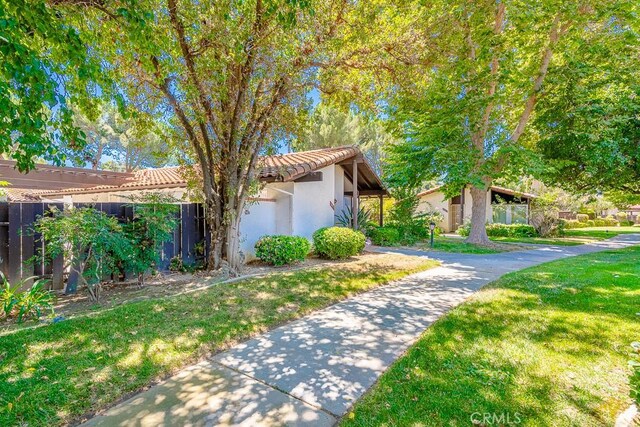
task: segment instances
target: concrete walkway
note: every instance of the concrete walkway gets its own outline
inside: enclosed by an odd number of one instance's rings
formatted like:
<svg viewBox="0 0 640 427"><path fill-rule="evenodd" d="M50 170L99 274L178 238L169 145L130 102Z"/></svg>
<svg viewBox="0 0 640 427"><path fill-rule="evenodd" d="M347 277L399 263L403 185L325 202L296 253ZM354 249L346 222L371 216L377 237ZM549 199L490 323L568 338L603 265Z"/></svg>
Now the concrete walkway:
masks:
<svg viewBox="0 0 640 427"><path fill-rule="evenodd" d="M428 256L442 261L442 266L416 274L334 305L243 343L185 370L166 381L114 407L86 423L87 426L140 426L289 425L332 426L376 380L420 335L434 321L486 284L506 273L561 258L640 244L640 235L622 235L607 241L572 247L546 246L532 250L486 255L470 255L429 252ZM379 250L427 257L425 252L409 250Z"/></svg>

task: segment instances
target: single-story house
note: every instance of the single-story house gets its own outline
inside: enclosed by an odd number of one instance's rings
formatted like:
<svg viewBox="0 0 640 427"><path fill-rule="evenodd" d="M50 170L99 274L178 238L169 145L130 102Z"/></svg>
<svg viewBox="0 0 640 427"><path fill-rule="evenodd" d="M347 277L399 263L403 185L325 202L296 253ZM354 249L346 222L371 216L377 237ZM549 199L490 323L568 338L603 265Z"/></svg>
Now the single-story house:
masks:
<svg viewBox="0 0 640 427"><path fill-rule="evenodd" d="M446 197L439 186L422 192L417 195L419 199L418 212L438 212L443 215L443 219L438 225L444 232L454 232L462 224L471 220L472 210L472 198L468 187L458 195L451 198ZM536 196L532 194L517 192L513 190L496 186L491 186L486 195L486 203L487 207L486 218L486 223L501 223L506 224L529 223L530 203Z"/></svg>
<svg viewBox="0 0 640 427"><path fill-rule="evenodd" d="M262 157L257 175L263 186L259 194L250 199L241 222L241 249L248 260L252 257L255 243L263 235L275 234L296 235L310 238L317 229L335 224L336 218L347 206L356 207L361 196L382 198L387 193L381 181L357 147L346 146ZM128 173L38 165L34 171L25 175L15 172L13 162L2 160L0 164L0 180L8 181L12 185L4 190L8 201L29 201L62 202L68 204L94 202L129 202L131 196L146 191L163 192L185 201L189 201L188 181L183 167L170 167L140 170L132 173Z"/></svg>

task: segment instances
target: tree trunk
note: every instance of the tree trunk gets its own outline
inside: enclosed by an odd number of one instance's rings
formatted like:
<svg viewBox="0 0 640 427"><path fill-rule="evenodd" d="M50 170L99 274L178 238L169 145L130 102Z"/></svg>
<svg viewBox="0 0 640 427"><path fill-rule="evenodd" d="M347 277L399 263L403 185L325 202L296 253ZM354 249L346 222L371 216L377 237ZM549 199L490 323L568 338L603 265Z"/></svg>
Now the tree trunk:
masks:
<svg viewBox="0 0 640 427"><path fill-rule="evenodd" d="M221 234L219 217L216 213L217 206L213 200L206 200L205 213L205 218L209 233L210 239L210 244L207 256L207 270L216 270L220 268L222 260L222 250L224 243L223 235Z"/></svg>
<svg viewBox="0 0 640 427"><path fill-rule="evenodd" d="M486 201L488 185L482 188L478 188L473 185L470 190L472 201L472 207L471 226L470 233L465 242L469 243L484 245L490 245L486 230L486 213L487 215Z"/></svg>
<svg viewBox="0 0 640 427"><path fill-rule="evenodd" d="M239 273L243 262L240 252L240 214L236 214L227 227L226 234L226 258L229 265L230 274L234 275Z"/></svg>

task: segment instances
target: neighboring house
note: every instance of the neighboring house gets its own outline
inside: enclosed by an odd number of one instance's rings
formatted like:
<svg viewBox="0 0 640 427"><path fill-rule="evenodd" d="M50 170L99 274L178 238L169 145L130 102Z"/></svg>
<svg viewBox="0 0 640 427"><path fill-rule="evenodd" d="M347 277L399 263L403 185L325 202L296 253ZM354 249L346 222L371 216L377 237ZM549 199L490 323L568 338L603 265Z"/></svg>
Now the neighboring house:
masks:
<svg viewBox="0 0 640 427"><path fill-rule="evenodd" d="M447 198L441 190L441 187L435 187L418 194L419 202L417 212L437 211L443 215L443 220L437 225L446 232L453 232L462 224L471 220L472 210L472 198L468 187L460 194L452 198ZM506 224L523 223L529 223L530 201L537 196L531 194L521 193L503 187L492 186L486 196L487 213L486 214L486 223L501 223Z"/></svg>
<svg viewBox="0 0 640 427"><path fill-rule="evenodd" d="M241 249L248 259L252 258L254 244L261 236L271 234L300 235L309 239L318 228L335 225L335 216L363 196L381 198L387 193L379 179L357 147L339 147L263 157L257 175L264 187L247 205L241 223ZM14 184L6 192L9 201L43 201L71 203L102 202L129 202L131 196L149 191L166 193L185 201L189 201L188 182L181 167L172 167L142 170L129 174L71 168L58 168L40 165L33 174L21 175L11 171L11 162L0 161L0 178ZM62 180L64 185L60 189L40 188L55 185L56 180ZM357 185L354 199L354 180Z"/></svg>

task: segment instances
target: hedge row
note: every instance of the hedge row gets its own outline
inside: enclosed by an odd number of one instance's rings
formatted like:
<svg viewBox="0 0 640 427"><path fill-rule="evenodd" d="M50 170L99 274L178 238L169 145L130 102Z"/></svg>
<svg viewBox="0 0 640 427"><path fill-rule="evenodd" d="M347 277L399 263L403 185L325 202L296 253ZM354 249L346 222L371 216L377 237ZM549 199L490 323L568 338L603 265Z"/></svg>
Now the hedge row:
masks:
<svg viewBox="0 0 640 427"><path fill-rule="evenodd" d="M537 237L538 233L533 226L525 224L506 224L493 223L485 225L488 237ZM457 232L462 236L468 236L470 231L470 224L468 223L458 228Z"/></svg>

